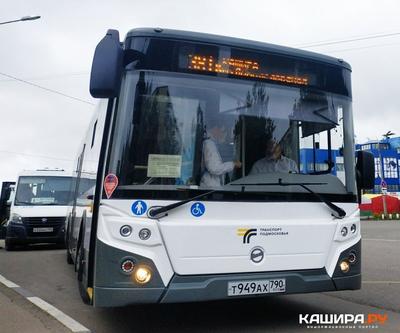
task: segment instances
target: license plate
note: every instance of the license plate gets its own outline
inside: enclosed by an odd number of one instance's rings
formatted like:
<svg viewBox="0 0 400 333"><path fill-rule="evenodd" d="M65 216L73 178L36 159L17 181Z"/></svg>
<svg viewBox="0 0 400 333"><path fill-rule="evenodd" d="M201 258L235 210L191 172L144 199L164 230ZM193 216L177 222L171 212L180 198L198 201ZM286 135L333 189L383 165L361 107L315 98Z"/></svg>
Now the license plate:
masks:
<svg viewBox="0 0 400 333"><path fill-rule="evenodd" d="M39 228L33 228L33 232L53 232L53 227L41 227Z"/></svg>
<svg viewBox="0 0 400 333"><path fill-rule="evenodd" d="M257 294L261 294L276 293L285 292L286 288L286 283L285 279L271 279L267 280L253 280L228 282L228 296L252 295Z"/></svg>

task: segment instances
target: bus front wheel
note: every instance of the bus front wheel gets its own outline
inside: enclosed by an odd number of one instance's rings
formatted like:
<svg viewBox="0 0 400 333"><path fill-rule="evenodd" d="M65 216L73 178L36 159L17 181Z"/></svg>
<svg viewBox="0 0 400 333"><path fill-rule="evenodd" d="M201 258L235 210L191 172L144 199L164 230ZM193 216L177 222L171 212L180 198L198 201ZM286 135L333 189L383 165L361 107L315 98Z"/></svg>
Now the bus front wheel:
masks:
<svg viewBox="0 0 400 333"><path fill-rule="evenodd" d="M91 304L91 300L86 290L86 287L84 281L85 276L84 274L85 264L83 243L84 245L83 239L81 239L77 252L75 265L77 273L77 276L79 291L82 301L86 304Z"/></svg>
<svg viewBox="0 0 400 333"><path fill-rule="evenodd" d="M69 243L69 237L67 236L65 241L66 253L66 260L68 264L72 265L74 263L73 260L72 256L70 252Z"/></svg>
<svg viewBox="0 0 400 333"><path fill-rule="evenodd" d="M68 264L72 265L74 263L73 260L73 259L68 247L67 246L66 252L67 250L66 256L66 260Z"/></svg>

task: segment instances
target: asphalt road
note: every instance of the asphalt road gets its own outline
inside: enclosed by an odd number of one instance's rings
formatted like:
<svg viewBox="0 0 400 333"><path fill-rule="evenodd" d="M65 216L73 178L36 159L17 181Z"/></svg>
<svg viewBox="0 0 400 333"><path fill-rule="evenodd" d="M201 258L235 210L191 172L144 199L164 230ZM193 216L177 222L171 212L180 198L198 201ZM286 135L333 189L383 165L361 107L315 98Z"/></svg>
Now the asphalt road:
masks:
<svg viewBox="0 0 400 333"><path fill-rule="evenodd" d="M363 331L388 332L400 332L400 221L362 221L363 243L363 285L361 290L315 294L272 296L264 298L204 303L148 305L106 309L102 308L93 308L82 303L79 296L72 266L65 264L65 250L46 245L37 245L10 252L0 249L0 274L45 300L95 332L174 332L179 331L202 332L286 332L311 331L304 325L299 325L299 314L307 314L320 313L324 314L339 313L367 314L371 313L388 314L388 321L377 329L362 329ZM359 329L340 329L339 332L353 332Z"/></svg>

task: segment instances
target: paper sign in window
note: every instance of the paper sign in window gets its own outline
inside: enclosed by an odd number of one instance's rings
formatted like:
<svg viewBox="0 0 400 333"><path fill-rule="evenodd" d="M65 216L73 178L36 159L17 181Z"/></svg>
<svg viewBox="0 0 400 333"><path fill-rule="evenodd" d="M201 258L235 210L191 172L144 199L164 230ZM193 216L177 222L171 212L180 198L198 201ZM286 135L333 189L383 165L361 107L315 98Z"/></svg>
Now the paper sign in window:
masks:
<svg viewBox="0 0 400 333"><path fill-rule="evenodd" d="M36 197L31 199L31 203L39 203L46 204L53 203L55 202L55 198L51 197Z"/></svg>
<svg viewBox="0 0 400 333"><path fill-rule="evenodd" d="M147 177L151 177L174 178L180 178L181 174L182 156L180 155L174 155L152 154L148 154L148 162Z"/></svg>

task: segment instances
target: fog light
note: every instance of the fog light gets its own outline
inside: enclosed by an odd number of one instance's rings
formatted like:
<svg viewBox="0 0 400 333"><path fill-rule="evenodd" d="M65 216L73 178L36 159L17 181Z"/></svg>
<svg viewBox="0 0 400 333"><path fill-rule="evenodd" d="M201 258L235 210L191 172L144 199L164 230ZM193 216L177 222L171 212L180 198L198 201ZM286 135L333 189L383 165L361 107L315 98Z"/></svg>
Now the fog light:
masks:
<svg viewBox="0 0 400 333"><path fill-rule="evenodd" d="M344 260L340 262L340 268L343 273L347 273L350 269L350 265L348 261L346 260Z"/></svg>
<svg viewBox="0 0 400 333"><path fill-rule="evenodd" d="M151 231L149 229L145 228L139 231L139 237L141 240L145 240L149 239L151 235Z"/></svg>
<svg viewBox="0 0 400 333"><path fill-rule="evenodd" d="M348 228L347 227L343 227L341 230L341 234L343 237L347 236L348 232Z"/></svg>
<svg viewBox="0 0 400 333"><path fill-rule="evenodd" d="M135 266L133 261L129 259L125 260L124 260L121 265L121 268L124 273L131 273L133 271L134 267Z"/></svg>
<svg viewBox="0 0 400 333"><path fill-rule="evenodd" d="M149 282L152 276L151 270L148 267L144 266L138 266L135 271L134 274L134 278L136 282L140 284L144 284Z"/></svg>
<svg viewBox="0 0 400 333"><path fill-rule="evenodd" d="M121 236L126 237L130 236L132 232L132 227L128 225L125 225L120 228L120 232Z"/></svg>
<svg viewBox="0 0 400 333"><path fill-rule="evenodd" d="M350 252L349 256L348 257L348 261L353 264L354 263L355 263L357 258L354 252Z"/></svg>
<svg viewBox="0 0 400 333"><path fill-rule="evenodd" d="M355 224L352 224L351 227L351 232L354 233L356 232L357 228Z"/></svg>

